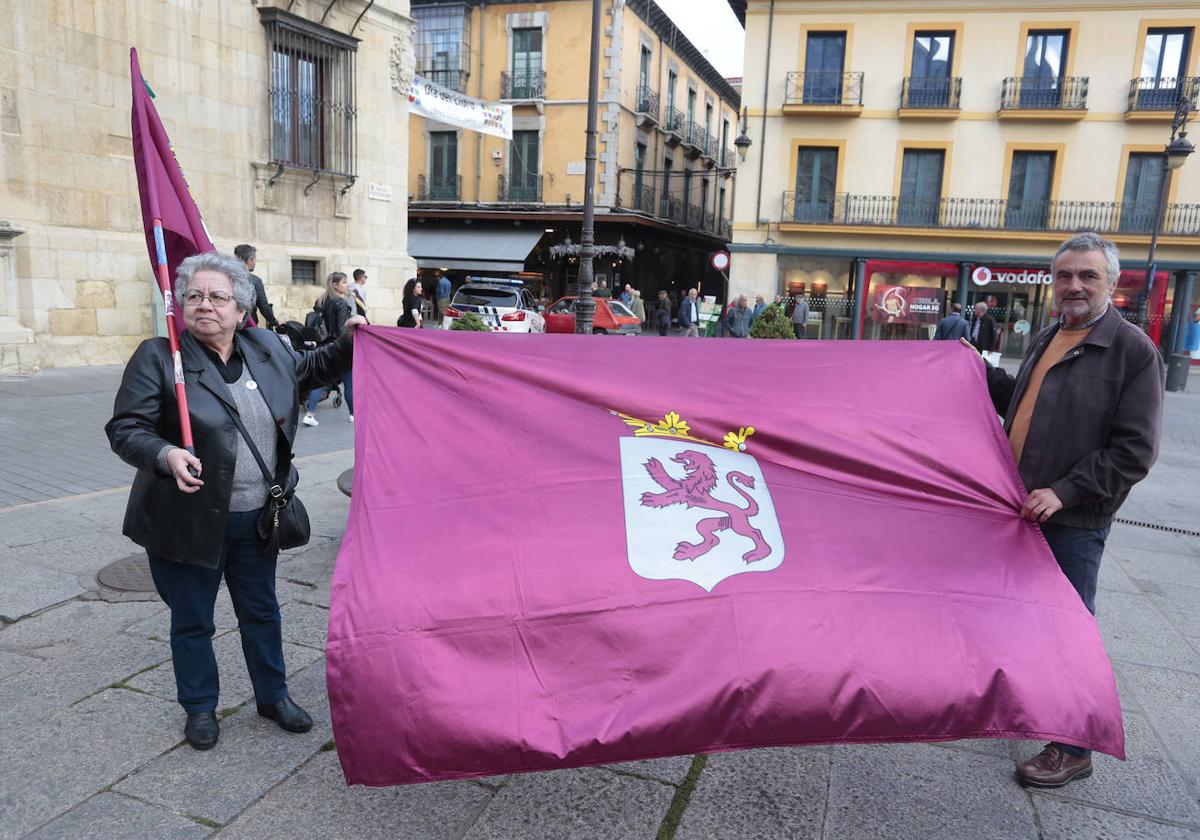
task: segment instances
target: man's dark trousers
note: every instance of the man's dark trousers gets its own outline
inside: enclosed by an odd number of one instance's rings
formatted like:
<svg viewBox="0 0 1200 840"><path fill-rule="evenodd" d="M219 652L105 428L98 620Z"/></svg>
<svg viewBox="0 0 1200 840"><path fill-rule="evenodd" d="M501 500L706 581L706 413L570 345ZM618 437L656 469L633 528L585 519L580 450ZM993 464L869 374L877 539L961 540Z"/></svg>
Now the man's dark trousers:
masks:
<svg viewBox="0 0 1200 840"><path fill-rule="evenodd" d="M1047 522L1042 524L1042 531L1062 571L1080 596L1089 612L1095 614L1095 602L1100 564L1106 540L1111 527L1092 529L1061 525ZM1063 751L1076 756L1088 755L1091 751L1080 747L1055 742Z"/></svg>
<svg viewBox="0 0 1200 840"><path fill-rule="evenodd" d="M223 575L238 619L241 642L257 703L271 704L287 697L279 608L275 596L276 561L265 553L255 531L259 511L229 512L226 530L226 546L217 569L174 562L149 554L150 568L158 592L171 609L170 641L179 702L189 714L216 711L219 689L217 665L212 645L214 603Z"/></svg>

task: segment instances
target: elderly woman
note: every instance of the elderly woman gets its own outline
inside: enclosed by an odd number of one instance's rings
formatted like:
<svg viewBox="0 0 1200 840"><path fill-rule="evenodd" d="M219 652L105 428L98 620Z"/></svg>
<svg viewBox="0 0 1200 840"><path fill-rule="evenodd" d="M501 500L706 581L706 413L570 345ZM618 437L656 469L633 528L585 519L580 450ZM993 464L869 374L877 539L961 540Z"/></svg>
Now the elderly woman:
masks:
<svg viewBox="0 0 1200 840"><path fill-rule="evenodd" d="M268 484L247 438L280 484L291 471L292 445L297 428L298 394L331 381L351 368L353 331L364 319L348 318L342 337L309 353L297 353L276 335L261 329L239 329L256 295L241 261L212 251L186 259L178 268L175 294L187 329L180 337L183 373L195 445L195 456L176 445L181 439L172 363L166 338L144 340L128 363L106 431L114 452L137 469L122 532L147 550L157 592L170 609L170 637L178 699L187 714L184 736L195 749L210 749L217 741L218 670L212 647L214 601L223 576L232 599L259 713L292 733L311 729L311 717L288 697L275 580L276 559L258 536L257 519L268 498ZM244 435L232 418L239 417Z"/></svg>

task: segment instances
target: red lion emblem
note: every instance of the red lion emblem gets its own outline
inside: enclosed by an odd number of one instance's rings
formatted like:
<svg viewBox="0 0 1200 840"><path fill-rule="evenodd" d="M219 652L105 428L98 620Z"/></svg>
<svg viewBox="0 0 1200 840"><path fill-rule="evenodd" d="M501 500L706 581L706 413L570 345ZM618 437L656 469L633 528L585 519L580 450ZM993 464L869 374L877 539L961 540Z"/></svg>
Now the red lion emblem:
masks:
<svg viewBox="0 0 1200 840"><path fill-rule="evenodd" d="M753 540L755 546L741 557L748 564L770 556L771 549L760 530L751 525L750 518L759 515L758 503L740 485L754 490L754 477L733 470L726 475L728 485L747 501L746 507L713 498L711 494L718 484L716 467L709 457L696 450L684 450L669 460L683 466L686 475L681 479L674 479L657 458L650 458L644 465L650 476L665 491L660 493L646 492L641 496L641 505L658 509L680 503L689 508L701 508L719 512L724 515L703 519L695 526L701 540L698 544L682 541L676 547L673 557L677 560L696 560L710 551L720 543L719 531L729 530Z"/></svg>

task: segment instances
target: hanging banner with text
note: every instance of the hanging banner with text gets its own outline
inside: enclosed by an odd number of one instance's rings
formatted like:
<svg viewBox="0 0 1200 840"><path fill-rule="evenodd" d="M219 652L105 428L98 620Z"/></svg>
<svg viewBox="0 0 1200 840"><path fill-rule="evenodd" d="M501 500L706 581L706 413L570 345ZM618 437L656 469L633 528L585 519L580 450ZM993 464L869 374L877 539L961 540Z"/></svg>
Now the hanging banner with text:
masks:
<svg viewBox="0 0 1200 840"><path fill-rule="evenodd" d="M475 99L427 80L415 74L408 95L410 113L443 123L500 137L512 140L512 106Z"/></svg>

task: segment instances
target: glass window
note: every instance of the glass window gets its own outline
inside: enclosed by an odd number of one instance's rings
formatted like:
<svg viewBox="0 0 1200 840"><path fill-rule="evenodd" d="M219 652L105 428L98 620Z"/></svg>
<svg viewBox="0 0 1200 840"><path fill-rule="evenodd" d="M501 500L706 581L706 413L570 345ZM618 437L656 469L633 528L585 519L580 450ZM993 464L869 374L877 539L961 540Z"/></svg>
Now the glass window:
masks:
<svg viewBox="0 0 1200 840"><path fill-rule="evenodd" d="M1127 164L1120 218L1120 230L1124 232L1151 232L1160 200L1159 194L1163 184L1164 168L1163 155L1159 153L1130 153Z"/></svg>
<svg viewBox="0 0 1200 840"><path fill-rule="evenodd" d="M1065 74L1066 58L1070 32L1059 30L1035 30L1028 33L1020 91L1020 107L1025 108L1058 108L1061 96L1061 79Z"/></svg>
<svg viewBox="0 0 1200 840"><path fill-rule="evenodd" d="M955 32L915 32L914 37L908 99L905 105L912 108L930 108L947 107L950 103Z"/></svg>
<svg viewBox="0 0 1200 840"><path fill-rule="evenodd" d="M695 121L696 90L689 88L687 96L687 119L690 124Z"/></svg>
<svg viewBox="0 0 1200 840"><path fill-rule="evenodd" d="M669 72L668 77L667 104L669 111L673 111L676 106L676 101L675 94L676 90L677 74L674 72Z"/></svg>
<svg viewBox="0 0 1200 840"><path fill-rule="evenodd" d="M554 303L547 311L548 314L565 314L574 312L574 299L563 299Z"/></svg>
<svg viewBox="0 0 1200 840"><path fill-rule="evenodd" d="M1044 229L1046 225L1055 163L1055 153L1038 151L1016 151L1013 155L1010 174L1005 220L1005 227L1033 230Z"/></svg>
<svg viewBox="0 0 1200 840"><path fill-rule="evenodd" d="M618 300L610 299L607 302L611 312L617 316L631 318L636 317L630 309L625 304Z"/></svg>
<svg viewBox="0 0 1200 840"><path fill-rule="evenodd" d="M520 308L520 298L518 292L514 290L494 289L483 287L474 287L469 285L460 288L454 295L452 305L475 306L485 306L507 308Z"/></svg>
<svg viewBox="0 0 1200 840"><path fill-rule="evenodd" d="M528 131L514 131L510 149L510 184L508 200L539 201L539 132L535 130Z"/></svg>
<svg viewBox="0 0 1200 840"><path fill-rule="evenodd" d="M343 175L355 175L355 41L329 29L327 38L313 32L313 25L293 23L294 16L277 9L264 9L262 13L270 45L270 79L268 93L271 119L270 145L273 162Z"/></svg>
<svg viewBox="0 0 1200 840"><path fill-rule="evenodd" d="M448 131L430 133L429 198L436 200L458 200L457 163L457 132Z"/></svg>
<svg viewBox="0 0 1200 840"><path fill-rule="evenodd" d="M293 284L302 285L317 285L318 267L317 262L313 260L292 259L291 262L291 280Z"/></svg>
<svg viewBox="0 0 1200 840"><path fill-rule="evenodd" d="M846 32L814 32L807 35L803 100L805 104L840 104L844 67Z"/></svg>
<svg viewBox="0 0 1200 840"><path fill-rule="evenodd" d="M935 226L938 222L942 192L945 151L938 149L905 149L903 155L897 224L911 226Z"/></svg>
<svg viewBox="0 0 1200 840"><path fill-rule="evenodd" d="M643 45L640 52L639 75L639 87L646 90L650 85L651 50Z"/></svg>
<svg viewBox="0 0 1200 840"><path fill-rule="evenodd" d="M832 222L835 197L838 156L838 149L825 147L801 147L798 152L793 217L794 221L813 222Z"/></svg>
<svg viewBox="0 0 1200 840"><path fill-rule="evenodd" d="M431 6L413 6L411 13L417 24L414 47L417 73L438 84L460 92L464 91L469 68L465 62L470 54L469 21L462 6L435 5Z"/></svg>
<svg viewBox="0 0 1200 840"><path fill-rule="evenodd" d="M539 27L527 29L514 29L512 33L512 84L511 99L528 99L537 98L542 95L542 31Z"/></svg>
<svg viewBox="0 0 1200 840"><path fill-rule="evenodd" d="M1186 69L1192 33L1192 29L1149 29L1145 39L1141 76L1146 77L1175 79L1186 75Z"/></svg>

